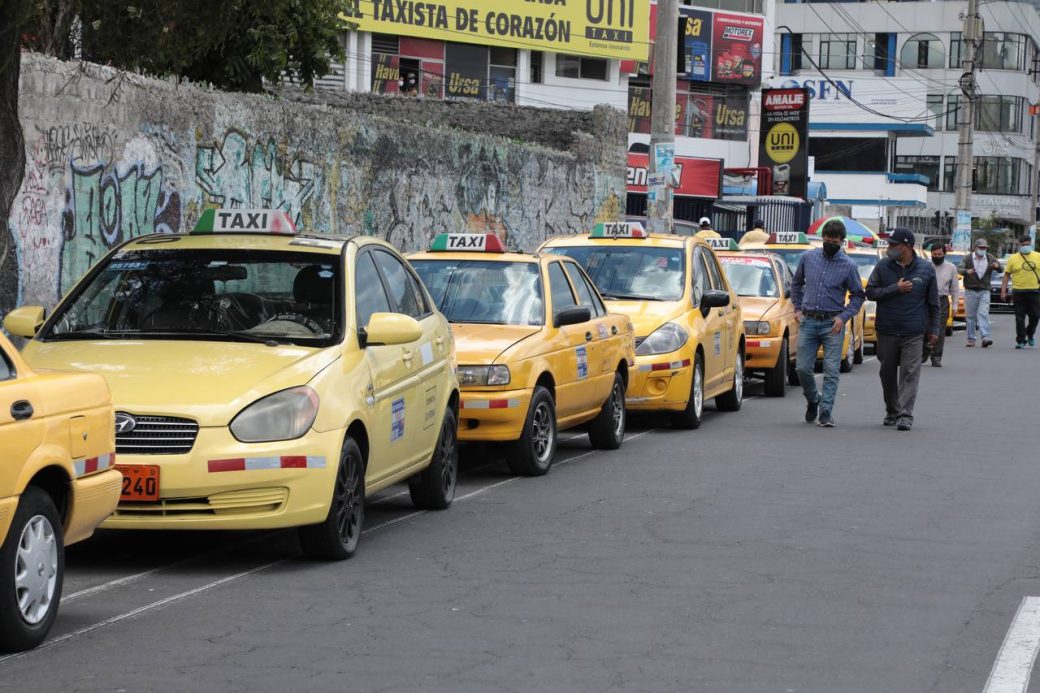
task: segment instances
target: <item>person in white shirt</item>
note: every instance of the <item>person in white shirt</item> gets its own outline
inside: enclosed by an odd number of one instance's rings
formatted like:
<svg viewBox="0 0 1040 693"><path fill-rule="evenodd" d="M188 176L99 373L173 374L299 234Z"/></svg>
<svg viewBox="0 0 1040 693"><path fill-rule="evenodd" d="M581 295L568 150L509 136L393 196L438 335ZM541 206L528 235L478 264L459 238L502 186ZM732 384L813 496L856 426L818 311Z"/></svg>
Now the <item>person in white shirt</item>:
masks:
<svg viewBox="0 0 1040 693"><path fill-rule="evenodd" d="M967 347L974 347L976 342L976 332L980 333L982 347L988 347L993 344L989 319L990 305L991 279L994 271L1000 272L1000 265L995 256L988 253L988 244L985 238L980 238L975 243L974 253L964 256L959 270L964 277Z"/></svg>
<svg viewBox="0 0 1040 693"><path fill-rule="evenodd" d="M945 337L946 326L951 310L955 310L960 294L960 289L957 266L945 260L946 252L945 245L941 243L936 243L931 246L931 257L935 267L940 309L940 325L937 342L931 348L925 341L924 354L925 359L930 356L932 367L941 367Z"/></svg>

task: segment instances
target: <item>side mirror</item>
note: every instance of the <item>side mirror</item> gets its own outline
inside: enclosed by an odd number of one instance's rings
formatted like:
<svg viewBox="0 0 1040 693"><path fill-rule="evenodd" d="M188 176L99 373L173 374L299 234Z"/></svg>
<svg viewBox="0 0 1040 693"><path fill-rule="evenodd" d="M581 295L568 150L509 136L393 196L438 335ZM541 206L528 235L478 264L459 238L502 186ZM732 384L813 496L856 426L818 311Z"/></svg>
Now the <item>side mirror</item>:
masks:
<svg viewBox="0 0 1040 693"><path fill-rule="evenodd" d="M730 303L730 297L728 292L717 290L708 290L703 295L701 301L701 309L702 315L706 316L708 312L713 308L727 307Z"/></svg>
<svg viewBox="0 0 1040 693"><path fill-rule="evenodd" d="M362 347L372 346L406 344L418 341L422 335L422 328L418 321L408 316L392 313L373 313L370 318L369 322L359 336Z"/></svg>
<svg viewBox="0 0 1040 693"><path fill-rule="evenodd" d="M585 306L578 306L565 309L557 312L554 317L554 327L561 327L569 325L579 324L587 322L591 320L591 311L589 307Z"/></svg>
<svg viewBox="0 0 1040 693"><path fill-rule="evenodd" d="M45 321L45 308L38 306L23 306L9 312L3 321L4 328L12 335L29 339L35 336Z"/></svg>
<svg viewBox="0 0 1040 693"><path fill-rule="evenodd" d="M784 291L784 297L788 299L790 299L792 294L792 291L790 287L786 287Z"/></svg>

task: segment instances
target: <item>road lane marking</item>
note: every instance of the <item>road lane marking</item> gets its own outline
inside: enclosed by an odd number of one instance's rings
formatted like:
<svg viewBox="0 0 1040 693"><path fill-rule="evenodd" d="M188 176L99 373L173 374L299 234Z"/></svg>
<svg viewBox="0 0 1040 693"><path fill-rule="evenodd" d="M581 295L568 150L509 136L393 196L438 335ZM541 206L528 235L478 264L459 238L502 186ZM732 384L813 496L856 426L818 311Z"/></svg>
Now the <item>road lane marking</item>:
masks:
<svg viewBox="0 0 1040 693"><path fill-rule="evenodd" d="M998 654L982 693L1027 693L1032 670L1040 647L1040 597L1026 596L1022 600Z"/></svg>

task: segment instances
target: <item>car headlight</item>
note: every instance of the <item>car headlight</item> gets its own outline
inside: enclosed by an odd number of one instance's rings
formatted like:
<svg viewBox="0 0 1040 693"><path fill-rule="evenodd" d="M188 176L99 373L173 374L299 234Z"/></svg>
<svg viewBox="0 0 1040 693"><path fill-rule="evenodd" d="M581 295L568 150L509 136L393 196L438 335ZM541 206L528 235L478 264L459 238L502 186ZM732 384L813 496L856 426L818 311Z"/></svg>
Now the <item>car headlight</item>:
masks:
<svg viewBox="0 0 1040 693"><path fill-rule="evenodd" d="M260 399L243 409L232 421L230 429L235 438L241 442L252 443L292 440L303 436L310 428L318 412L319 398L314 390L306 386L301 386L278 392Z"/></svg>
<svg viewBox="0 0 1040 693"><path fill-rule="evenodd" d="M767 321L744 321L745 334L750 335L768 335L771 331L771 324Z"/></svg>
<svg viewBox="0 0 1040 693"><path fill-rule="evenodd" d="M665 323L646 338L636 350L636 354L640 356L669 353L675 351L684 345L688 339L688 333L681 327L674 323Z"/></svg>
<svg viewBox="0 0 1040 693"><path fill-rule="evenodd" d="M501 386L510 384L510 371L506 365L494 365L492 366L459 366L457 375L460 386Z"/></svg>

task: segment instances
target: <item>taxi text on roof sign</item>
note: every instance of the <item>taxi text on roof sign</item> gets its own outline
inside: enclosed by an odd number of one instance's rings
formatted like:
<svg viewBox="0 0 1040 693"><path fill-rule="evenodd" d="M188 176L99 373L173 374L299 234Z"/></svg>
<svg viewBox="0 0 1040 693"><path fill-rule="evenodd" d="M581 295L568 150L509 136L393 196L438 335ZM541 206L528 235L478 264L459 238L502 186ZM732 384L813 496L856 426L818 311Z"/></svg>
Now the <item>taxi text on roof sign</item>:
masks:
<svg viewBox="0 0 1040 693"><path fill-rule="evenodd" d="M454 251L477 252L492 252L501 253L507 251L500 238L493 234L459 233L442 233L435 237L430 249L435 252Z"/></svg>
<svg viewBox="0 0 1040 693"><path fill-rule="evenodd" d="M192 233L196 234L219 233L245 233L295 235L296 229L287 212L280 210L242 209L207 209L202 214Z"/></svg>
<svg viewBox="0 0 1040 693"><path fill-rule="evenodd" d="M647 234L642 224L638 222L605 222L596 224L589 238L631 238L642 239L647 238Z"/></svg>
<svg viewBox="0 0 1040 693"><path fill-rule="evenodd" d="M770 235L767 243L776 244L809 244L806 234L798 232L777 232Z"/></svg>
<svg viewBox="0 0 1040 693"><path fill-rule="evenodd" d="M739 249L739 247L735 240L728 238L708 238L704 241L714 250L719 251L734 251Z"/></svg>

